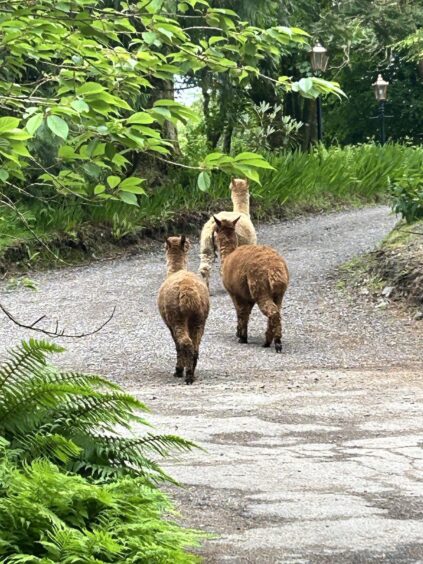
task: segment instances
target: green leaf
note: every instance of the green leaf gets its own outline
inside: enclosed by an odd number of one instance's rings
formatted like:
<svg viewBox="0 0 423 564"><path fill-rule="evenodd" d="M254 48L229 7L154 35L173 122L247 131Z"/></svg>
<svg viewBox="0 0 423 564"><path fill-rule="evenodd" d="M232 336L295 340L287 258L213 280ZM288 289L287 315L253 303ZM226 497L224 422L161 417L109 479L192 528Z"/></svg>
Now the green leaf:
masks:
<svg viewBox="0 0 423 564"><path fill-rule="evenodd" d="M107 182L110 187L112 189L119 185L119 184L121 181L120 177L111 175L113 176L107 176Z"/></svg>
<svg viewBox="0 0 423 564"><path fill-rule="evenodd" d="M94 194L97 195L101 194L101 193L105 192L106 188L107 187L103 184L97 184L94 189Z"/></svg>
<svg viewBox="0 0 423 564"><path fill-rule="evenodd" d="M0 169L0 181L6 182L5 181L8 179L9 175L8 171L7 171L4 169Z"/></svg>
<svg viewBox="0 0 423 564"><path fill-rule="evenodd" d="M47 126L54 134L63 139L66 140L69 132L69 129L67 123L61 117L53 115L47 116Z"/></svg>
<svg viewBox="0 0 423 564"><path fill-rule="evenodd" d="M144 189L142 187L138 186L126 186L124 189L120 184L119 189L121 191L141 195L145 195L146 193Z"/></svg>
<svg viewBox="0 0 423 564"><path fill-rule="evenodd" d="M204 171L200 173L198 177L197 182L198 187L201 191L206 192L209 190L211 183L211 178L209 173L205 171Z"/></svg>
<svg viewBox="0 0 423 564"><path fill-rule="evenodd" d="M147 45L151 45L155 43L157 41L158 37L158 36L156 33L152 32L143 32L142 35L143 40L144 40Z"/></svg>
<svg viewBox="0 0 423 564"><path fill-rule="evenodd" d="M0 134L5 132L10 131L18 127L20 120L19 118L11 117L1 117L0 120Z"/></svg>
<svg viewBox="0 0 423 564"><path fill-rule="evenodd" d="M138 177L133 176L131 177L126 178L120 183L119 188L123 190L127 190L128 188L135 187L139 186L144 180Z"/></svg>
<svg viewBox="0 0 423 564"><path fill-rule="evenodd" d="M138 206L138 202L136 194L131 193L124 191L123 192L119 192L119 198L125 203L132 205Z"/></svg>
<svg viewBox="0 0 423 564"><path fill-rule="evenodd" d="M43 122L43 114L39 113L34 115L27 121L26 126L25 126L27 131L32 135L36 132Z"/></svg>
<svg viewBox="0 0 423 564"><path fill-rule="evenodd" d="M301 91L306 93L310 91L313 87L313 83L312 79L307 77L308 78L302 78L298 83L299 87Z"/></svg>
<svg viewBox="0 0 423 564"><path fill-rule="evenodd" d="M150 124L154 122L155 121L153 117L149 114L145 112L138 112L130 116L126 121L126 123L131 124L133 123L138 124Z"/></svg>
<svg viewBox="0 0 423 564"><path fill-rule="evenodd" d="M71 106L74 110L75 109L78 113L89 112L90 108L89 106L84 100L80 99L75 99L77 100L72 101Z"/></svg>
<svg viewBox="0 0 423 564"><path fill-rule="evenodd" d="M79 95L88 95L97 94L104 91L104 87L102 85L95 82L86 82L86 83L76 89L76 93Z"/></svg>

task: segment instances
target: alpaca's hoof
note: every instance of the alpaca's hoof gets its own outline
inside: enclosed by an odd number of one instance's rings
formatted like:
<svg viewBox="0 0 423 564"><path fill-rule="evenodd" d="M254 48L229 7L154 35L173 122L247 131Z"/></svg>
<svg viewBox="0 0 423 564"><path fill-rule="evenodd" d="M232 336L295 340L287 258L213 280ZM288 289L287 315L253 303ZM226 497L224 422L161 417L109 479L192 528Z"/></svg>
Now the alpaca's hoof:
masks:
<svg viewBox="0 0 423 564"><path fill-rule="evenodd" d="M247 337L243 336L240 336L238 340L239 343L244 344L248 344L248 340Z"/></svg>
<svg viewBox="0 0 423 564"><path fill-rule="evenodd" d="M180 378L183 377L184 371L184 369L182 368L176 368L174 373L174 377Z"/></svg>
<svg viewBox="0 0 423 564"><path fill-rule="evenodd" d="M193 384L195 380L194 376L187 376L185 379L185 383L188 385L192 385Z"/></svg>
<svg viewBox="0 0 423 564"><path fill-rule="evenodd" d="M282 344L280 343L275 343L275 349L276 353L282 353Z"/></svg>
<svg viewBox="0 0 423 564"><path fill-rule="evenodd" d="M271 345L271 343L267 342L266 342L261 346L264 348L269 348Z"/></svg>

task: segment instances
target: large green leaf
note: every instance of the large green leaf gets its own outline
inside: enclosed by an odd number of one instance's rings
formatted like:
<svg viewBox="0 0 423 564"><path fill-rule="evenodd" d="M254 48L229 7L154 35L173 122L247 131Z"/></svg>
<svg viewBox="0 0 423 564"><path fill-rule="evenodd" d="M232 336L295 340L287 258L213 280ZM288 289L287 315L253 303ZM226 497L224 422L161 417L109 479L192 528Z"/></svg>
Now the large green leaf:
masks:
<svg viewBox="0 0 423 564"><path fill-rule="evenodd" d="M32 135L34 135L43 122L44 117L42 113L38 113L29 118L25 126L28 132Z"/></svg>
<svg viewBox="0 0 423 564"><path fill-rule="evenodd" d="M0 120L0 134L10 131L18 127L20 120L19 118L12 117L6 116L8 117L1 117Z"/></svg>
<svg viewBox="0 0 423 564"><path fill-rule="evenodd" d="M211 183L211 178L209 173L205 171L203 171L198 175L197 182L198 187L200 190L205 192L209 190Z"/></svg>
<svg viewBox="0 0 423 564"><path fill-rule="evenodd" d="M47 124L49 128L54 134L63 139L66 140L69 132L69 128L65 120L58 116L54 115L47 116Z"/></svg>

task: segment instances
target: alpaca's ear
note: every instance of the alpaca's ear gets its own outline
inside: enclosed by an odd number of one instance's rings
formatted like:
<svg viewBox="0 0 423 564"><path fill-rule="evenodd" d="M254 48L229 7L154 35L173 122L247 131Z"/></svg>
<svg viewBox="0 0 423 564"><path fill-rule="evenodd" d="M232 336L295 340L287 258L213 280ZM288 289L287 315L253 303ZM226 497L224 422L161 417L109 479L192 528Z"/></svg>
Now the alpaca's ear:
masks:
<svg viewBox="0 0 423 564"><path fill-rule="evenodd" d="M171 244L169 238L166 238L165 241L165 248L170 248Z"/></svg>
<svg viewBox="0 0 423 564"><path fill-rule="evenodd" d="M182 235L180 239L180 247L183 248L184 248L185 243L186 239L186 236L184 235Z"/></svg>
<svg viewBox="0 0 423 564"><path fill-rule="evenodd" d="M214 221L215 219L216 226L220 229L222 224L221 220L220 220L215 216L213 214Z"/></svg>
<svg viewBox="0 0 423 564"><path fill-rule="evenodd" d="M240 220L241 216L240 216L232 222L233 227L235 227L238 221Z"/></svg>

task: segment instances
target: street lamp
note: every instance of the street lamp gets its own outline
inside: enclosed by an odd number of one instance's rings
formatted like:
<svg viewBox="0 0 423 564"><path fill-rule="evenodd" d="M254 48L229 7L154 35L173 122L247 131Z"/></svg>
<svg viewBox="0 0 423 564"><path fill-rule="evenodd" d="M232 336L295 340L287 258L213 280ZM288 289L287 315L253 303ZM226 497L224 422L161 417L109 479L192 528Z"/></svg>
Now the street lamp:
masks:
<svg viewBox="0 0 423 564"><path fill-rule="evenodd" d="M389 83L383 79L382 75L379 74L376 82L372 84L374 91L376 99L379 103L379 110L380 132L380 140L382 145L384 145L386 139L385 130L385 102L387 98L387 91Z"/></svg>
<svg viewBox="0 0 423 564"><path fill-rule="evenodd" d="M312 49L310 53L311 63L312 69L314 73L319 74L323 73L326 69L328 64L329 58L327 54L327 49L322 46L320 42L316 42ZM319 142L321 142L323 137L322 124L322 113L321 100L320 96L316 98L317 127L317 137Z"/></svg>

